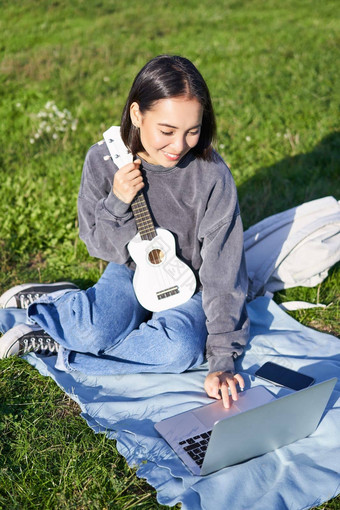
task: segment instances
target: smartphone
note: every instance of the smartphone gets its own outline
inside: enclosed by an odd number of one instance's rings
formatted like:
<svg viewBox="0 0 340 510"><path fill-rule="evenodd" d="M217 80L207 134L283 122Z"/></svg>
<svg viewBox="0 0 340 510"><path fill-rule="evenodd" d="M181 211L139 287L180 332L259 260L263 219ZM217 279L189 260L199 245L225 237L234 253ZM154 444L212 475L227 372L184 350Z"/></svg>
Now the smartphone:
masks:
<svg viewBox="0 0 340 510"><path fill-rule="evenodd" d="M309 386L314 383L314 378L279 365L275 363L271 362L267 362L255 372L255 376L256 376L270 382L274 383L275 385L287 387L294 390L300 390Z"/></svg>

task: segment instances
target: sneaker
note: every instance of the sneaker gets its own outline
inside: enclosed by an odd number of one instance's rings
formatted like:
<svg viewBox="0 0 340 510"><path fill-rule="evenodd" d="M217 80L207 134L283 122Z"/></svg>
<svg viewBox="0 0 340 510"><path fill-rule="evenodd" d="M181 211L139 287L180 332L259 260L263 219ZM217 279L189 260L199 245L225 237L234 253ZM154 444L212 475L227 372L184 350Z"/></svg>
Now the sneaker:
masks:
<svg viewBox="0 0 340 510"><path fill-rule="evenodd" d="M46 284L40 284L34 283L24 284L13 287L0 296L0 308L8 308L12 307L17 308L27 308L34 301L42 296L42 295L65 289L76 290L80 289L75 284L68 282L56 282L58 283Z"/></svg>
<svg viewBox="0 0 340 510"><path fill-rule="evenodd" d="M0 339L0 359L9 357L15 355L19 356L31 352L40 353L48 356L57 354L60 345L55 341L43 330L39 326L23 324L19 324L5 333Z"/></svg>

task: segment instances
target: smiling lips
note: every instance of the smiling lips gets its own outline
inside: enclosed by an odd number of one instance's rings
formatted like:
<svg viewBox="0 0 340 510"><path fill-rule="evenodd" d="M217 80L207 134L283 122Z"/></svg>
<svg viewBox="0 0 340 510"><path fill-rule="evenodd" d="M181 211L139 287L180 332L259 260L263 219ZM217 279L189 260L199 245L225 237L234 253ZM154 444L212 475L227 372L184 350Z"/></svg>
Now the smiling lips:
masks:
<svg viewBox="0 0 340 510"><path fill-rule="evenodd" d="M177 154L171 154L164 151L163 152L163 153L167 159L171 160L172 161L176 161L180 159L180 154L176 155Z"/></svg>

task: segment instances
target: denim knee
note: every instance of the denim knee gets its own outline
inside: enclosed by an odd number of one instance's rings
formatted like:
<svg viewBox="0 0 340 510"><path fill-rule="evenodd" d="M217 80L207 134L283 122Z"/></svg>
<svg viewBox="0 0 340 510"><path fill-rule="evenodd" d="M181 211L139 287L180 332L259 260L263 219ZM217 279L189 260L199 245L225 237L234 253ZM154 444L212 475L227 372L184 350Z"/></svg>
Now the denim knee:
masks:
<svg viewBox="0 0 340 510"><path fill-rule="evenodd" d="M195 335L189 336L188 334L178 337L175 341L171 342L171 349L168 349L167 356L167 369L174 373L181 373L191 368L198 367L204 362L204 358L206 338L204 331L202 335Z"/></svg>

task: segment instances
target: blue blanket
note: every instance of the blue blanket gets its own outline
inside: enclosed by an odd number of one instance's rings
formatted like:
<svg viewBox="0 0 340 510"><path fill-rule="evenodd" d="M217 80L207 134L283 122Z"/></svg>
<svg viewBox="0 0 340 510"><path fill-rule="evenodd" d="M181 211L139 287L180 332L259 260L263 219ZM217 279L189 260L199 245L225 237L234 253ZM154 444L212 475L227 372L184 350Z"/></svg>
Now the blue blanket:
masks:
<svg viewBox="0 0 340 510"><path fill-rule="evenodd" d="M131 466L137 466L137 476L146 478L149 483L156 488L159 503L172 506L181 501L183 510L203 510L247 509L258 510L303 509L318 505L338 494L340 489L340 431L340 386L338 382L329 402L325 413L316 431L309 437L262 456L204 477L192 475L164 440L158 436L153 424L161 419L210 402L203 390L203 384L207 371L207 366L181 374L143 374L114 377L110 376L90 377L77 372L67 374L54 369L55 357L46 358L30 354L26 359L43 375L52 377L59 386L79 404L84 418L92 429L117 440L117 448ZM237 368L245 378L247 388L261 384L282 397L288 390L281 389L257 379L253 374L260 365L270 360L313 376L319 382L340 375L339 338L306 328L286 314L272 300L261 296L249 304L248 309L251 321L251 339L244 355L237 363ZM5 330L17 323L26 321L22 310L0 310L0 329Z"/></svg>

